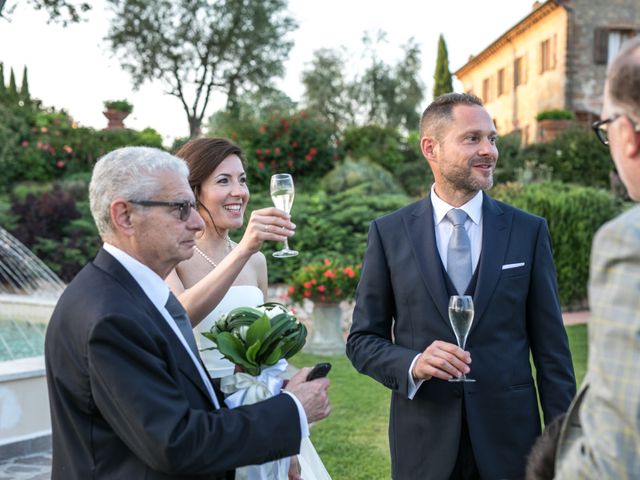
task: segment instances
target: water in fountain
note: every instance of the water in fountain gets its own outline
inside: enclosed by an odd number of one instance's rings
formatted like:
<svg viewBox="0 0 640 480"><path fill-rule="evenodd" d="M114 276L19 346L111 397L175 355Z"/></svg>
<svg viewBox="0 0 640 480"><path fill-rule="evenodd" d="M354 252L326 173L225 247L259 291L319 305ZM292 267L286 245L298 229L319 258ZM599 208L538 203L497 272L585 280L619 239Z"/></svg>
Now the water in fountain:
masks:
<svg viewBox="0 0 640 480"><path fill-rule="evenodd" d="M17 239L0 226L0 363L13 360L42 355L44 344L44 332L56 302L65 287L64 283L37 257Z"/></svg>
<svg viewBox="0 0 640 480"><path fill-rule="evenodd" d="M41 298L57 299L66 286L46 265L18 240L0 226L0 293L30 295Z"/></svg>

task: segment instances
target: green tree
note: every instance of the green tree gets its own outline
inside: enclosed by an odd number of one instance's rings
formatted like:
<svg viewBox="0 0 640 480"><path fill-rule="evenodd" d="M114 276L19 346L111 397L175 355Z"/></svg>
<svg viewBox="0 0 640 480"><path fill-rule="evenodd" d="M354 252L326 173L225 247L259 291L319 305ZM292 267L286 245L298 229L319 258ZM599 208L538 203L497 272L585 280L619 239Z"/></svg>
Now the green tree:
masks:
<svg viewBox="0 0 640 480"><path fill-rule="evenodd" d="M259 124L266 122L273 117L289 117L296 111L296 103L283 92L275 88L265 88L245 93L238 98L233 111L221 110L214 113L209 119L207 129L211 136L225 136L230 137L233 133L241 138L252 136L248 132L258 128Z"/></svg>
<svg viewBox="0 0 640 480"><path fill-rule="evenodd" d="M379 31L373 36L367 32L363 38L365 52L369 65L365 68L362 75L348 80L344 75L346 60L342 51L334 50L320 50L315 53L311 65L303 74L303 83L305 87L304 99L307 107L315 111L338 128L343 130L356 124L373 124L383 127L404 128L408 130L414 128L419 118L416 109L423 99L423 85L419 78L420 62L420 48L412 38L403 46L404 56L394 65L387 64L377 54L378 45L385 41L385 32Z"/></svg>
<svg viewBox="0 0 640 480"><path fill-rule="evenodd" d="M272 79L283 74L284 64L293 43L284 37L298 25L286 13L286 0L109 0L114 14L107 38L112 48L120 57L123 68L131 74L136 89L147 81L159 80L167 87L167 93L179 99L187 116L191 136L198 135L211 98L215 91L227 94L227 111L238 112L237 102L243 92L269 86Z"/></svg>
<svg viewBox="0 0 640 480"><path fill-rule="evenodd" d="M4 81L4 69L3 64L4 63L0 62L0 98L1 100L4 96L6 92L6 87Z"/></svg>
<svg viewBox="0 0 640 480"><path fill-rule="evenodd" d="M435 83L434 84L433 94L434 98L443 94L453 92L452 79L449 68L448 53L445 41L443 35L440 33L438 44L438 48L434 78Z"/></svg>
<svg viewBox="0 0 640 480"><path fill-rule="evenodd" d="M30 100L30 95L28 83L27 67L25 66L24 66L21 86L20 89L20 96L25 102Z"/></svg>
<svg viewBox="0 0 640 480"><path fill-rule="evenodd" d="M49 16L49 22L58 22L65 26L71 23L77 23L83 20L83 14L90 10L91 6L89 2L81 2L62 0L28 0L28 3L37 10L45 10ZM0 0L0 17L6 17L7 14L11 15L17 4L6 6L6 0ZM5 6L7 7L5 12Z"/></svg>
<svg viewBox="0 0 640 480"><path fill-rule="evenodd" d="M314 111L337 128L343 128L348 125L355 123L354 105L350 94L353 85L344 77L345 59L341 50L329 49L316 50L310 65L302 74L302 82L305 88L304 101L308 109Z"/></svg>
<svg viewBox="0 0 640 480"><path fill-rule="evenodd" d="M13 100L17 99L18 95L17 85L13 68L10 69L10 74L9 85L7 93L9 98Z"/></svg>

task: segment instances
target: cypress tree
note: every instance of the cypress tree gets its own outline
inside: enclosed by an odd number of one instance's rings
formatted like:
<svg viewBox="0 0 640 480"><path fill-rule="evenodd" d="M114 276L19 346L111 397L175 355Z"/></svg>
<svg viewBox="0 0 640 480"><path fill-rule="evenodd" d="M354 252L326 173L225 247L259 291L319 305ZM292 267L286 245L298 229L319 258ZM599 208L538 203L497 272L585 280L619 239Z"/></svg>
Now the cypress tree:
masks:
<svg viewBox="0 0 640 480"><path fill-rule="evenodd" d="M18 94L15 76L13 69L14 68L11 68L10 73L9 85L8 90L8 96L13 99L17 98Z"/></svg>
<svg viewBox="0 0 640 480"><path fill-rule="evenodd" d="M20 91L20 95L22 99L27 103L30 99L30 95L28 83L27 69L26 64L23 70L23 72L22 81Z"/></svg>
<svg viewBox="0 0 640 480"><path fill-rule="evenodd" d="M0 98L4 97L6 93L6 86L4 82L4 75L3 64L4 63L0 62Z"/></svg>
<svg viewBox="0 0 640 480"><path fill-rule="evenodd" d="M438 44L438 49L435 72L434 75L434 85L433 94L434 98L443 94L453 92L452 79L449 69L448 53L445 41L443 35L440 33Z"/></svg>

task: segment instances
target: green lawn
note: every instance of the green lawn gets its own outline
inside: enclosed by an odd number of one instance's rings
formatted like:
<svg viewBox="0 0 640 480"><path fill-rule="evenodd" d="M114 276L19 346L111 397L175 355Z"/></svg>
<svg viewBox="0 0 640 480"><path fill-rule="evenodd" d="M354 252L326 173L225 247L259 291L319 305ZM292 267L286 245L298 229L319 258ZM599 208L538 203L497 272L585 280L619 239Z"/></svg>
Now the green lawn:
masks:
<svg viewBox="0 0 640 480"><path fill-rule="evenodd" d="M367 376L358 374L345 356L333 357L321 357L300 353L291 359L291 363L297 367L310 366L321 361L329 361L334 365L329 375L332 382L329 393L332 405L332 413L330 417L313 426L311 439L332 477L336 479L357 480L381 480L390 478L390 463L387 437L390 391ZM586 368L587 350L586 325L575 325L567 328L578 383L582 382Z"/></svg>

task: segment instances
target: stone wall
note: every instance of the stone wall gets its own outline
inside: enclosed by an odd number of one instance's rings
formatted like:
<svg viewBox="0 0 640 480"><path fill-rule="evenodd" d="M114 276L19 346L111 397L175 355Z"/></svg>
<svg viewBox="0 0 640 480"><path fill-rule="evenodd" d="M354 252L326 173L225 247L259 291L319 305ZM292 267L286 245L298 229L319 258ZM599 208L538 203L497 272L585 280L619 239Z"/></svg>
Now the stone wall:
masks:
<svg viewBox="0 0 640 480"><path fill-rule="evenodd" d="M567 107L576 112L591 112L595 117L585 121L595 120L601 111L603 86L606 74L606 63L596 63L597 52L595 52L599 44L596 31L600 29L629 30L640 32L640 0L609 0L605 3L601 0L575 0L568 2L568 13L573 16L570 50L571 60L573 64L573 72L569 72L569 84L570 96Z"/></svg>
<svg viewBox="0 0 640 480"><path fill-rule="evenodd" d="M640 32L640 0L611 0L607 2L600 0L569 0L560 2L545 2L534 12L513 27L456 73L466 92L472 92L482 98L495 121L499 134L505 134L519 129L525 144L540 140L540 132L535 118L540 111L551 109L568 109L577 113L579 119L588 124L597 119L602 106L602 92L606 69L606 38L610 29L628 32ZM542 43L549 40L551 67L542 70ZM522 63L522 83L517 87L514 82L515 61L518 57ZM502 93L498 89L500 71L504 72Z"/></svg>

